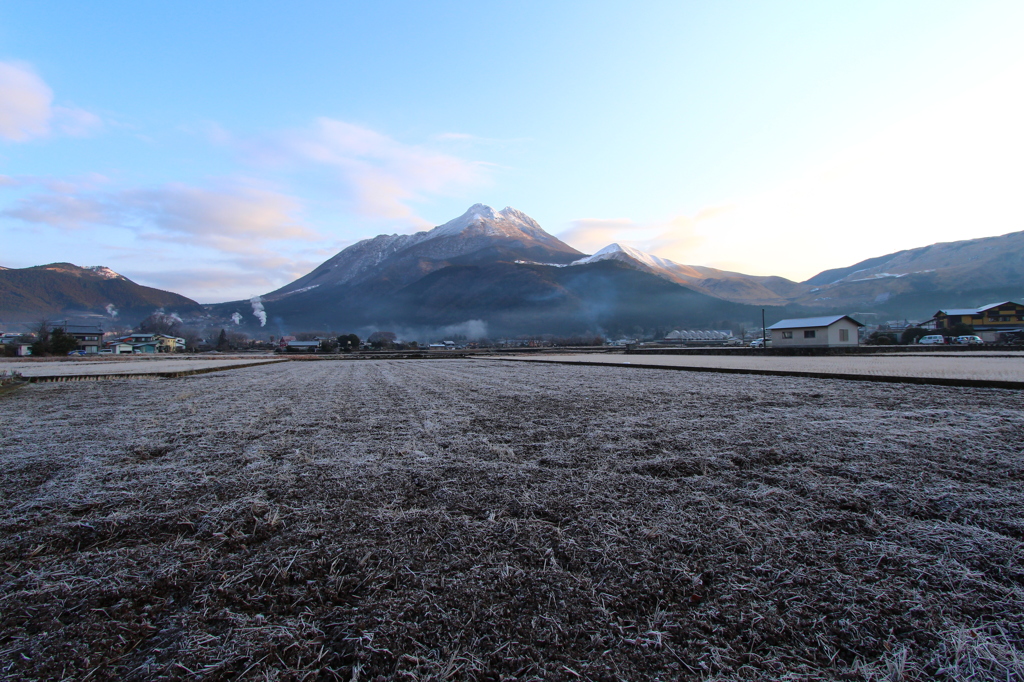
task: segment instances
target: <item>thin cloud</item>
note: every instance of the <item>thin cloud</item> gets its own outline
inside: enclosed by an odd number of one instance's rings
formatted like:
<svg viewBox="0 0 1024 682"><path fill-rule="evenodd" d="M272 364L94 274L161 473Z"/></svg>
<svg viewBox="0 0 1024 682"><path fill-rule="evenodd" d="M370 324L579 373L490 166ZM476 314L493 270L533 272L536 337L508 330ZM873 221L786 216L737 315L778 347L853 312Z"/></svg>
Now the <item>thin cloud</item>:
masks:
<svg viewBox="0 0 1024 682"><path fill-rule="evenodd" d="M102 120L94 114L79 108L53 105L53 91L29 65L22 62L9 61L0 63L0 138L15 142L24 142L56 133L64 135L83 136L93 133L102 126Z"/></svg>
<svg viewBox="0 0 1024 682"><path fill-rule="evenodd" d="M417 215L411 204L437 196L454 196L489 183L493 165L485 162L473 161L432 149L424 145L408 144L368 128L331 118L318 118L310 128L244 141L242 145L252 160L260 163L284 167L302 172L313 166L324 166L332 169L338 189L355 212L369 218L403 221L416 228L430 227L430 223Z"/></svg>
<svg viewBox="0 0 1024 682"><path fill-rule="evenodd" d="M557 235L560 240L586 253L593 253L612 243L623 241L631 241L640 226L628 219L578 219L570 222L570 227Z"/></svg>
<svg viewBox="0 0 1024 682"><path fill-rule="evenodd" d="M99 191L66 186L62 192L48 191L22 198L13 208L2 211L0 215L31 223L69 230L100 226L125 228L137 232L144 238L178 243L204 245L226 253L248 254L262 253L264 242L279 240L315 241L320 238L318 234L301 224L296 217L302 206L293 198L273 191L245 186L227 185L211 189L179 184L171 184L155 188Z"/></svg>
<svg viewBox="0 0 1024 682"><path fill-rule="evenodd" d="M678 216L666 222L638 223L628 219L583 219L572 221L569 228L557 235L561 240L585 252L593 253L613 243L627 245L652 254L682 263L687 263L688 255L706 240L698 231L698 223L727 209L716 208L702 211L693 217Z"/></svg>

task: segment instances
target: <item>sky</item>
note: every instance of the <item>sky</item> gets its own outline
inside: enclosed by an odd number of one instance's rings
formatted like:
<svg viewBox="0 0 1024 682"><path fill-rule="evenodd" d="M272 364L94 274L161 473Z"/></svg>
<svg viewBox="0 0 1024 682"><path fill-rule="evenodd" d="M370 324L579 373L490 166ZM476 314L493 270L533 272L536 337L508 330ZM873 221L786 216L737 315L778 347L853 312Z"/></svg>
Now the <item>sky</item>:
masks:
<svg viewBox="0 0 1024 682"><path fill-rule="evenodd" d="M475 203L519 208L570 245L588 254L616 241L680 263L803 280L821 271L905 248L1024 231L1024 2L820 2L805 0L649 2L302 2L137 3L0 2L0 267L17 268L56 262L108 266L139 283L181 293L203 303L249 298L289 283L355 241L384 233L413 233L454 219Z"/></svg>

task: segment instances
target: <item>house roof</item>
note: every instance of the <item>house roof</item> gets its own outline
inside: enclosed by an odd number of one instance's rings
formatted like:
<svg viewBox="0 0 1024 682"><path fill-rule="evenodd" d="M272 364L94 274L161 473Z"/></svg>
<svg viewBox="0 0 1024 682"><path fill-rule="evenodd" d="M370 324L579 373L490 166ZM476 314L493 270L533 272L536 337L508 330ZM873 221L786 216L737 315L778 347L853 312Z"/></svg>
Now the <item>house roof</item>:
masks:
<svg viewBox="0 0 1024 682"><path fill-rule="evenodd" d="M1002 302L994 303L981 306L977 309L979 312L988 310L994 308L1000 308L1009 305L1020 305L1012 301L1004 301Z"/></svg>
<svg viewBox="0 0 1024 682"><path fill-rule="evenodd" d="M1005 301L984 305L976 308L952 309L939 310L937 314L944 314L948 316L957 315L978 315L983 312L996 308L1000 308L1009 305L1021 305L1011 301Z"/></svg>
<svg viewBox="0 0 1024 682"><path fill-rule="evenodd" d="M782 320L766 328L769 329L786 329L816 327L827 327L843 319L848 319L855 324L859 326L865 326L847 315L835 315L833 316L807 318L799 318Z"/></svg>

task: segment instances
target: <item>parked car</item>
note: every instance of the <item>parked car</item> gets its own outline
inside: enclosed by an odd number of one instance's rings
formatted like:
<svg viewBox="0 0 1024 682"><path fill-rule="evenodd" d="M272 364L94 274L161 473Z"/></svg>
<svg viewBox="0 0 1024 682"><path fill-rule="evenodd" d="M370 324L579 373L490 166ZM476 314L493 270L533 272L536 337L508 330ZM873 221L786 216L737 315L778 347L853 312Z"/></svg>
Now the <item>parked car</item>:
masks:
<svg viewBox="0 0 1024 682"><path fill-rule="evenodd" d="M750 342L750 347L758 348L765 347L766 340L762 338L758 338ZM771 340L767 340L767 346L770 347L771 345Z"/></svg>
<svg viewBox="0 0 1024 682"><path fill-rule="evenodd" d="M958 344L976 345L980 345L984 343L982 339L978 336L974 335L964 335L956 338L955 341Z"/></svg>
<svg viewBox="0 0 1024 682"><path fill-rule="evenodd" d="M114 353L113 349L107 348L103 348L105 349L101 349L97 352L100 354L114 354Z"/></svg>
<svg viewBox="0 0 1024 682"><path fill-rule="evenodd" d="M944 335L925 335L920 338L918 342L920 344L944 344L946 343Z"/></svg>

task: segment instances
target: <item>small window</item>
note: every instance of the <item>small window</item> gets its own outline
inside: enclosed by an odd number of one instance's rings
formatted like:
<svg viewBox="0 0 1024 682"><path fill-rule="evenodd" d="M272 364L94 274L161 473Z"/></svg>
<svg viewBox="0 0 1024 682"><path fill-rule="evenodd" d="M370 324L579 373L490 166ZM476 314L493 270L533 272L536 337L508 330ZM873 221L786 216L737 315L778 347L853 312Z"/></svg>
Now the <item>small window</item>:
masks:
<svg viewBox="0 0 1024 682"><path fill-rule="evenodd" d="M782 337L785 339L792 339L793 337L793 332L791 331L786 331L782 332Z"/></svg>
<svg viewBox="0 0 1024 682"><path fill-rule="evenodd" d="M841 342L845 342L849 341L849 329L839 329L839 339Z"/></svg>
<svg viewBox="0 0 1024 682"><path fill-rule="evenodd" d="M804 338L815 338L816 336L816 331L814 330L804 330Z"/></svg>

